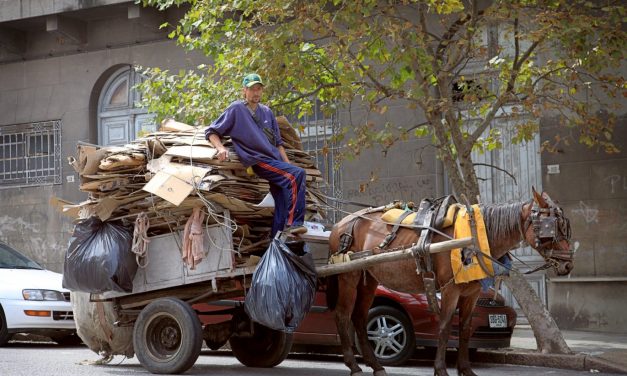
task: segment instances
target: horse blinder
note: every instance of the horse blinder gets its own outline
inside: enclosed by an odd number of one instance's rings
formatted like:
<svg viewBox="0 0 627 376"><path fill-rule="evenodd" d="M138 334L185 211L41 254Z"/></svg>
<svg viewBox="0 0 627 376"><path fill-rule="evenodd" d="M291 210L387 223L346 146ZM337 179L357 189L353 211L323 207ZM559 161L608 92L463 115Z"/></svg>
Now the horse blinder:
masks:
<svg viewBox="0 0 627 376"><path fill-rule="evenodd" d="M569 250L568 251L554 250L551 246L558 243L563 240L570 241L571 233L569 220L563 216L561 209L553 207L547 208L539 208L534 205L531 215L528 219L529 223L533 227L535 238L535 248L548 260L563 260L567 261L572 260L573 252Z"/></svg>

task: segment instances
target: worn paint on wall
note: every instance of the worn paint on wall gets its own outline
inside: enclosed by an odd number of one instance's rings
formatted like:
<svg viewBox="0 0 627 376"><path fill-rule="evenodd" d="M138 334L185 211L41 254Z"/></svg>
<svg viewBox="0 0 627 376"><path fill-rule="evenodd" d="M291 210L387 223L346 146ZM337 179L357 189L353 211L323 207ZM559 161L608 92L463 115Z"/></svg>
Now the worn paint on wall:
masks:
<svg viewBox="0 0 627 376"><path fill-rule="evenodd" d="M561 283L549 284L549 292L556 297L551 305L551 312L555 318L559 319L558 324L560 328L594 330L623 333L627 325L627 316L624 315L627 298L627 282L608 282L610 286L604 284L596 283L574 283Z"/></svg>
<svg viewBox="0 0 627 376"><path fill-rule="evenodd" d="M574 269L570 277L577 278L582 282L549 282L549 309L561 329L586 329L627 333L627 323L624 318L627 288L627 272L627 116L622 116L617 122L612 139L622 151L615 154L609 154L574 143L555 154L542 153L543 186L550 191L559 193L557 197L571 223L573 241L578 241L581 245L574 258ZM551 141L560 131L557 119L544 119L541 138ZM548 173L548 165L559 166L559 173Z"/></svg>
<svg viewBox="0 0 627 376"><path fill-rule="evenodd" d="M45 213L30 213L31 218L14 217L7 215L0 216L0 239L18 250L27 256L49 269L56 271L60 271L67 240L63 238L62 233L48 233L46 229L41 226L47 222L40 220L33 219L45 217Z"/></svg>

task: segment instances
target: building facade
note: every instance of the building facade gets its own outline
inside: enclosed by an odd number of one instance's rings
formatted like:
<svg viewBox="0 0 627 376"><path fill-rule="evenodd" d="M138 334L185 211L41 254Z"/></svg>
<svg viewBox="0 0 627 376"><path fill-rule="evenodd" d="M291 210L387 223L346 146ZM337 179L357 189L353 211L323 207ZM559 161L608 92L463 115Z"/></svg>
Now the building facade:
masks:
<svg viewBox="0 0 627 376"><path fill-rule="evenodd" d="M50 203L52 196L78 203L87 197L79 189L78 177L66 160L75 153L77 143L102 144L122 144L155 127L152 117L134 104L139 94L132 88L141 78L130 68L135 65L157 67L174 71L191 68L207 61L203 55L184 52L167 38L167 31L158 29L163 22L177 20L183 13L182 8L162 12L138 7L133 1L111 0L20 0L0 0L0 239L23 251L49 269L60 271L73 223ZM627 179L627 132L624 113L615 130L614 140L623 152L611 155L572 144L557 154L540 153L539 144L555 135L554 119L542 118L541 131L536 140L522 147L508 146L503 150L486 153L482 158L513 173L518 183L514 184L493 171L481 170L482 196L486 202L521 201L530 199L531 185L546 190L563 205L572 224L573 241L578 244L574 272L568 278L556 278L548 274L537 274L531 281L548 306L560 327L606 331L627 332L627 323L623 311L627 304ZM374 148L347 162L332 177L332 194L346 200L378 205L395 200L419 201L423 197L438 197L451 192L445 174L427 138L402 142L386 153ZM319 138L328 136L335 126L365 119L383 124L388 120L398 123L416 124L421 122L422 114L391 103L385 115L373 115L356 104L349 113L340 111L329 124L323 119L309 119L309 132L303 135L304 144L313 151L320 147ZM525 249L516 252L531 265L538 262L538 257ZM332 166L321 154L319 163Z"/></svg>

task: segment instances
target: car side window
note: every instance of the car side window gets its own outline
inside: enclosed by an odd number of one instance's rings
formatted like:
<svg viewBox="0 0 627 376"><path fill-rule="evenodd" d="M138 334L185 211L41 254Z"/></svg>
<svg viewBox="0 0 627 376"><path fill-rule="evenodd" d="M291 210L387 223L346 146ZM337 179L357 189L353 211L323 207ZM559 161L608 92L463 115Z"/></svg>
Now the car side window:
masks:
<svg viewBox="0 0 627 376"><path fill-rule="evenodd" d="M5 268L29 268L38 269L42 268L39 265L8 246L4 244L0 244L0 267Z"/></svg>

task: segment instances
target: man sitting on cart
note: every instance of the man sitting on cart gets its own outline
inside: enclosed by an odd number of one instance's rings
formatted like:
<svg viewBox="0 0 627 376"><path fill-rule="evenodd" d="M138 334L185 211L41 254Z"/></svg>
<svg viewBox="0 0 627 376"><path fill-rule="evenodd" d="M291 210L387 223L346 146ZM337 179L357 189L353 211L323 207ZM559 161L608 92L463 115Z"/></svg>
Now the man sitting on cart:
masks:
<svg viewBox="0 0 627 376"><path fill-rule="evenodd" d="M290 163L284 148L276 118L270 108L260 103L264 87L261 77L255 73L246 75L243 79L243 87L242 91L244 100L237 100L231 103L228 107L205 131L205 136L218 151L217 156L221 162L229 158L229 152L221 142L221 137L230 136L237 154L242 164L246 167L251 167L256 174L269 182L271 194L275 204L274 216L271 233L272 238L279 230L296 235L306 233L307 229L303 225L305 210L305 189L306 173L303 169Z"/></svg>

